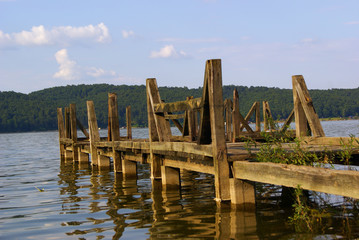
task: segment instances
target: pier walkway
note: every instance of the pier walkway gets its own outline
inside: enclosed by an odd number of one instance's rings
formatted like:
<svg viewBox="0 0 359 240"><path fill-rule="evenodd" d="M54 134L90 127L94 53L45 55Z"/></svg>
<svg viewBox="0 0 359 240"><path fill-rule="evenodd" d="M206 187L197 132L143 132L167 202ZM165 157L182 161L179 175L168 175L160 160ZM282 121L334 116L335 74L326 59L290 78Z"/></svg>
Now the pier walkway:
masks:
<svg viewBox="0 0 359 240"><path fill-rule="evenodd" d="M117 97L116 93L108 93L108 136L100 138L93 101L87 101L88 130L76 119L76 105L71 103L69 107L57 108L60 152L61 160L88 164L91 158L91 164L100 168L112 167L115 173L122 174L126 178L137 178L137 164L149 164L153 186L160 185L164 190L177 188L181 186L180 169L200 172L214 175L215 183L215 195L218 202L230 202L235 205L250 208L255 207L255 183L260 182L294 188L298 186L304 189L356 198L359 198L359 172L348 170L337 170L315 166L309 164L299 165L257 161L266 149L268 154L278 149L290 159L291 154L300 154L323 157L344 156L348 158L359 155L359 139L352 137L326 137L314 107L303 77L298 75L292 77L293 87L293 110L281 128L277 127L273 122L268 102L262 102L262 125L260 103L256 101L246 116L242 116L239 110L238 92L234 91L233 98L223 101L221 62L219 59L206 61L202 98L185 97L183 101L168 103L162 101L158 88L156 79L146 79L146 85L149 139L133 139L131 125L131 106L126 108L127 136L120 136ZM268 143L268 138L275 139L276 136L285 136L291 141ZM178 136L172 135L170 121L182 134ZM295 130L287 130L288 126L295 119ZM249 119L255 119L255 129L248 124ZM86 138L78 138L77 133L79 128Z"/></svg>

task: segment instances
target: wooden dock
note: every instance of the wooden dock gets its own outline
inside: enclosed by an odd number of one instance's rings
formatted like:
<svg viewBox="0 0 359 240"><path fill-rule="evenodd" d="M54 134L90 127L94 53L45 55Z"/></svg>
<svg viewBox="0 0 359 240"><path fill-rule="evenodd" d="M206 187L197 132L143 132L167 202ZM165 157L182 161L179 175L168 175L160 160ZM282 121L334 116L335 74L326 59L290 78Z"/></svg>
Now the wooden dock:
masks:
<svg viewBox="0 0 359 240"><path fill-rule="evenodd" d="M184 97L183 101L168 103L161 100L156 79L146 79L149 139L133 139L131 129L131 107L126 108L127 136L120 136L117 97L116 93L108 93L108 137L100 137L93 101L87 101L88 130L76 119L76 105L71 103L69 107L57 109L60 150L61 160L88 164L91 156L91 164L100 168L112 167L115 173L122 174L126 178L137 178L137 164L149 164L153 186L160 185L165 190L181 187L180 169L214 174L215 184L215 194L217 202L226 202L251 208L255 205L255 181L295 188L299 185L304 189L356 198L359 198L359 171L337 170L318 167L256 161L256 157L261 150L261 146L266 143L263 132L270 134L284 133L296 139L301 139L301 150L315 154L336 153L347 151L349 155L359 155L359 139L346 137L340 138L326 137L316 112L304 80L302 76L293 76L293 110L280 130L273 123L268 101L262 103L263 125L262 130L260 103L256 101L246 116L242 116L239 110L238 92L234 91L233 98L223 101L222 84L221 61L216 59L206 61L202 98ZM289 154L296 150L294 141L281 144L281 149ZM174 136L171 131L170 121L181 132L181 136ZM287 129L289 124L295 119L295 131ZM85 138L77 138L77 128L84 133ZM255 130L248 123L251 117L255 119ZM349 150L343 146L350 146Z"/></svg>

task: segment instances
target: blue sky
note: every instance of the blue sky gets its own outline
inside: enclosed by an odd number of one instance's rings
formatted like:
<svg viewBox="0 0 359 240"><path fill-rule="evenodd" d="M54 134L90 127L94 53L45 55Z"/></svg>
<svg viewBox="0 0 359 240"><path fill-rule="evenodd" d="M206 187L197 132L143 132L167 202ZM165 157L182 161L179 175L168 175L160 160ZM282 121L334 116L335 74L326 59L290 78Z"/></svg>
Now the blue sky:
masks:
<svg viewBox="0 0 359 240"><path fill-rule="evenodd" d="M91 84L100 83L138 85L145 83L146 78L156 78L160 86L185 86L191 88L202 86L203 82L205 60L218 58L222 59L223 84L291 88L291 76L300 74L304 76L309 89L352 88L359 88L359 0L305 0L299 1L277 0L270 1L218 0L197 0L167 1L107 0L100 1L88 0L0 0L0 91L14 91L26 93L51 87L78 84Z"/></svg>

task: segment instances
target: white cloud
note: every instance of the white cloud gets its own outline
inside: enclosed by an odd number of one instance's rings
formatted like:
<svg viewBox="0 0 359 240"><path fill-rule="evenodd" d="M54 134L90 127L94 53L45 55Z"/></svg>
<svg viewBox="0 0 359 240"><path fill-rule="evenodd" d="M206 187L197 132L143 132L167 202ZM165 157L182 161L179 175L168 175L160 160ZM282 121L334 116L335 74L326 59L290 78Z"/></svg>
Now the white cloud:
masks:
<svg viewBox="0 0 359 240"><path fill-rule="evenodd" d="M347 22L344 24L351 25L358 25L359 23L359 21L349 21L351 22Z"/></svg>
<svg viewBox="0 0 359 240"><path fill-rule="evenodd" d="M102 79L102 80L112 78L119 78L118 74L114 71L108 71L101 68L95 67L87 67L79 66L75 61L70 58L68 54L67 49L62 49L55 53L55 58L59 66L59 70L52 76L55 78L61 79L69 81L88 79Z"/></svg>
<svg viewBox="0 0 359 240"><path fill-rule="evenodd" d="M63 49L56 52L55 56L56 60L59 65L59 71L54 74L53 76L54 78L58 78L66 80L73 80L78 79L78 75L79 75L76 69L76 62L72 60L70 60L66 49Z"/></svg>
<svg viewBox="0 0 359 240"><path fill-rule="evenodd" d="M91 67L86 71L86 73L89 77L90 76L97 78L99 77L110 76L116 76L116 75L115 71L107 71L101 68Z"/></svg>
<svg viewBox="0 0 359 240"><path fill-rule="evenodd" d="M183 51L181 51L178 53L175 49L173 45L166 45L158 51L152 51L150 57L153 58L173 58L184 57L188 55Z"/></svg>
<svg viewBox="0 0 359 240"><path fill-rule="evenodd" d="M23 46L39 45L37 46L48 45L63 44L67 44L75 40L83 40L87 41L91 40L98 43L103 43L111 41L111 38L108 29L104 23L99 24L95 26L91 24L86 26L77 27L69 26L62 26L54 27L50 29L46 29L43 25L37 26L33 26L30 31L23 31L15 33L3 33L0 29L0 46L14 46L18 45Z"/></svg>
<svg viewBox="0 0 359 240"><path fill-rule="evenodd" d="M134 31L130 30L129 31L125 30L123 30L122 33L123 38L127 39L127 38L135 36L135 35Z"/></svg>

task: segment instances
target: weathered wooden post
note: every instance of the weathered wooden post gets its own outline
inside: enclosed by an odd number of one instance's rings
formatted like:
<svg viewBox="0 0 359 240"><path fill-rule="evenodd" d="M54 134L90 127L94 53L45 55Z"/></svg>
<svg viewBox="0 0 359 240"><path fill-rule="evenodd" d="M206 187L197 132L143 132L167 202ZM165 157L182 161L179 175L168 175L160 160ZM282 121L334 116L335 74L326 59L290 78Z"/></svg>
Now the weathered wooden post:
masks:
<svg viewBox="0 0 359 240"><path fill-rule="evenodd" d="M216 59L214 60L208 60L206 63L202 101L201 119L198 140L198 144L206 144L211 143L212 145L214 169L215 171L215 185L216 201L223 201L230 200L229 167L227 159L227 149L226 147L223 108L222 80L221 63L221 59Z"/></svg>
<svg viewBox="0 0 359 240"><path fill-rule="evenodd" d="M77 134L76 111L76 105L74 104L70 104L70 125L71 133L72 145L73 159L74 161L78 161L79 160L78 153L78 147L76 146L77 140Z"/></svg>
<svg viewBox="0 0 359 240"><path fill-rule="evenodd" d="M109 136L110 140L112 143L112 156L113 162L114 172L121 172L122 170L121 156L120 152L116 151L114 146L114 142L120 140L119 120L118 107L117 98L117 94L115 93L108 93L108 104L109 132Z"/></svg>
<svg viewBox="0 0 359 240"><path fill-rule="evenodd" d="M94 105L93 101L87 101L88 122L89 132L90 148L92 165L98 165L98 158L97 149L95 145L96 142L100 141L100 136L99 134L97 121L95 113Z"/></svg>
<svg viewBox="0 0 359 240"><path fill-rule="evenodd" d="M57 112L58 126L59 139L60 155L60 159L63 160L65 159L65 146L66 145L62 144L61 139L65 137L64 121L63 118L62 108L57 108Z"/></svg>
<svg viewBox="0 0 359 240"><path fill-rule="evenodd" d="M296 127L296 137L308 136L309 134L308 127L308 123L312 134L315 137L324 137L325 135L318 116L315 111L312 100L309 94L306 84L302 75L296 75L292 77L293 91L294 111Z"/></svg>
<svg viewBox="0 0 359 240"><path fill-rule="evenodd" d="M169 167L165 166L161 166L162 182L163 186L163 190L169 190L178 189L180 185L180 169L178 168Z"/></svg>
<svg viewBox="0 0 359 240"><path fill-rule="evenodd" d="M231 141L232 139L232 115L233 101L232 103L231 99L226 99L224 103L225 108L226 120L226 139L227 141Z"/></svg>
<svg viewBox="0 0 359 240"><path fill-rule="evenodd" d="M240 131L240 119L239 104L239 100L238 91L235 89L234 88L233 95L233 108L232 115L233 121L232 119L233 125L233 137L232 142L235 142L239 135Z"/></svg>
<svg viewBox="0 0 359 240"><path fill-rule="evenodd" d="M260 112L260 102L255 102L256 106L255 104L255 110L256 116L255 114L256 124L256 132L261 132L261 127Z"/></svg>
<svg viewBox="0 0 359 240"><path fill-rule="evenodd" d="M132 133L131 118L131 106L127 106L126 109L126 123L127 135L127 139L130 140L132 139Z"/></svg>

